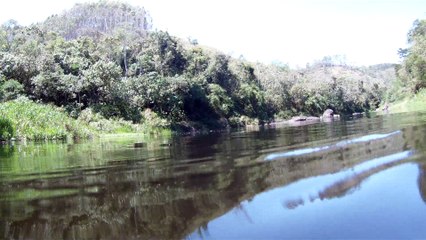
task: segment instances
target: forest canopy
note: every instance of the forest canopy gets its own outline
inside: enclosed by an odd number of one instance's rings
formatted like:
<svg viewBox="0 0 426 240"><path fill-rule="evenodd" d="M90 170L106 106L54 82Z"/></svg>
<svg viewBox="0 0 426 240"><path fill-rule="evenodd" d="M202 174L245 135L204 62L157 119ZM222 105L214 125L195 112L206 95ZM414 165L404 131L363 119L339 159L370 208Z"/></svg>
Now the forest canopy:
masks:
<svg viewBox="0 0 426 240"><path fill-rule="evenodd" d="M236 59L215 49L199 45L196 41L181 40L163 31L152 30L151 18L145 9L120 2L102 1L95 3L76 4L72 9L50 17L44 22L22 27L13 19L0 26L0 100L4 102L24 96L33 101L53 104L63 108L72 116L76 118L90 110L107 118L123 119L138 123L147 121L144 112L151 111L172 125L190 123L216 128L228 126L267 122L300 114L320 115L328 107L341 114L366 111L377 108L388 89L395 80L395 64L386 64L368 67L358 67L348 66L337 57L329 56L303 69L294 70L283 64L266 64L249 62L242 58ZM417 79L412 84L413 89L423 86L426 74L421 73L425 61L414 56L413 52L421 52L425 41L420 41L418 35L424 36L424 23L422 20L410 35L414 44L410 50L404 67L407 77ZM419 70L406 71L407 67Z"/></svg>

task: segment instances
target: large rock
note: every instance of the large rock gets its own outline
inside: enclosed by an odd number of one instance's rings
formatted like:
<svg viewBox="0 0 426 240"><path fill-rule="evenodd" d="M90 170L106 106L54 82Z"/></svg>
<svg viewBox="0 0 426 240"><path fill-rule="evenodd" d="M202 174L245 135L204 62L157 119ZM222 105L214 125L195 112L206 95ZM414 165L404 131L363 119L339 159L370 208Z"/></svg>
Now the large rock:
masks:
<svg viewBox="0 0 426 240"><path fill-rule="evenodd" d="M322 121L327 122L333 121L335 118L339 118L339 115L335 115L333 110L331 109L326 109L321 117L309 116L298 116L294 117L289 120L284 123L286 123L293 126L297 126L310 124L315 123Z"/></svg>
<svg viewBox="0 0 426 240"><path fill-rule="evenodd" d="M334 113L332 109L326 109L323 114L322 117L325 118L333 118Z"/></svg>
<svg viewBox="0 0 426 240"><path fill-rule="evenodd" d="M311 121L319 121L320 119L319 117L309 116L297 116L290 119L290 121L295 122Z"/></svg>
<svg viewBox="0 0 426 240"><path fill-rule="evenodd" d="M320 118L319 117L309 116L296 116L287 121L287 124L294 126L297 126L311 124L313 123L320 122Z"/></svg>

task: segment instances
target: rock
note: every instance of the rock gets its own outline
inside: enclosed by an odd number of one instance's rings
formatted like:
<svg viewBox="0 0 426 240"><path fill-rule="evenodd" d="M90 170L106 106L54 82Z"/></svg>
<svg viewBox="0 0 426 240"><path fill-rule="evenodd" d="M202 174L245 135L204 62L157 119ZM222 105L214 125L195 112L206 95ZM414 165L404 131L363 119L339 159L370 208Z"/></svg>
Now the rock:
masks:
<svg viewBox="0 0 426 240"><path fill-rule="evenodd" d="M288 121L295 122L306 121L307 117L303 116L297 116L292 118Z"/></svg>
<svg viewBox="0 0 426 240"><path fill-rule="evenodd" d="M333 114L334 116L333 111L332 109L326 109L323 114L322 117L325 118L333 118Z"/></svg>
<svg viewBox="0 0 426 240"><path fill-rule="evenodd" d="M311 121L319 121L320 119L319 117L309 116L296 116L289 120L289 121L296 122Z"/></svg>
<svg viewBox="0 0 426 240"><path fill-rule="evenodd" d="M306 121L320 121L320 117L319 117L310 116L306 118Z"/></svg>
<svg viewBox="0 0 426 240"><path fill-rule="evenodd" d="M388 112L389 110L389 106L386 102L384 106L382 109L384 112Z"/></svg>
<svg viewBox="0 0 426 240"><path fill-rule="evenodd" d="M298 126L310 124L315 123L320 121L320 119L319 117L309 116L296 116L298 117L294 117L286 122L286 123L291 125Z"/></svg>
<svg viewBox="0 0 426 240"><path fill-rule="evenodd" d="M229 123L227 119L222 117L222 118L219 119L218 124L219 124L221 128L225 129L230 127Z"/></svg>
<svg viewBox="0 0 426 240"><path fill-rule="evenodd" d="M141 148L146 146L146 143L142 142L136 142L138 143L134 143L134 148Z"/></svg>
<svg viewBox="0 0 426 240"><path fill-rule="evenodd" d="M309 116L298 116L294 117L287 121L285 123L296 126L305 125L314 123L322 121L329 122L333 121L333 119L337 119L340 118L340 115L335 115L332 109L326 109L322 116L321 117Z"/></svg>

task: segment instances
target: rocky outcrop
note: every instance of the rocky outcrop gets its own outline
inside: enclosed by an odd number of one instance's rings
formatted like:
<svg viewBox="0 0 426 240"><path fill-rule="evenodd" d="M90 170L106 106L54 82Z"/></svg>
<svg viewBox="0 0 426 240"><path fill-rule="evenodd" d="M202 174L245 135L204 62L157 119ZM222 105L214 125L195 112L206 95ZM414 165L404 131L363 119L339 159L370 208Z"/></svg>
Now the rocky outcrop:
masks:
<svg viewBox="0 0 426 240"><path fill-rule="evenodd" d="M339 115L335 115L333 110L331 109L326 109L321 117L309 116L298 116L294 117L287 121L285 122L291 125L303 125L310 124L314 123L319 122L322 120L327 121L333 120L335 118L339 118Z"/></svg>
<svg viewBox="0 0 426 240"><path fill-rule="evenodd" d="M311 121L319 121L320 119L319 117L307 116L309 117L303 116L298 116L297 117L293 117L293 118L289 120L295 122Z"/></svg>
<svg viewBox="0 0 426 240"><path fill-rule="evenodd" d="M320 122L321 119L319 117L309 116L296 116L285 122L286 123L292 126L298 126L311 124L315 123Z"/></svg>
<svg viewBox="0 0 426 240"><path fill-rule="evenodd" d="M333 110L331 109L326 109L323 114L322 117L325 118L333 118L334 114Z"/></svg>

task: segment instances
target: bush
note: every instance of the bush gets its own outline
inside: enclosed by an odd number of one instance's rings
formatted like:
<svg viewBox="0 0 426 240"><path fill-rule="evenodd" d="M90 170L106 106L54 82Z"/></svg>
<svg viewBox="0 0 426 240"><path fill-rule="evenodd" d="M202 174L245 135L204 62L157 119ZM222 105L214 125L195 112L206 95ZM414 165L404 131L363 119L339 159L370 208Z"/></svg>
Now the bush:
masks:
<svg viewBox="0 0 426 240"><path fill-rule="evenodd" d="M259 119L255 118L251 118L247 116L241 115L243 116L239 116L231 117L229 120L229 125L232 127L243 127L249 125L259 125Z"/></svg>
<svg viewBox="0 0 426 240"><path fill-rule="evenodd" d="M154 112L147 108L142 114L142 122L139 124L132 123L131 121L127 121L121 118L112 118L108 119L102 116L100 113L96 112L90 108L81 111L78 119L93 128L99 132L104 133L118 134L119 133L154 133L156 129L160 130L161 129L168 128L170 125L166 120L162 119Z"/></svg>
<svg viewBox="0 0 426 240"><path fill-rule="evenodd" d="M0 86L0 100L5 101L7 101L15 99L21 94L24 92L24 89L22 85L17 81L12 79L5 82Z"/></svg>
<svg viewBox="0 0 426 240"><path fill-rule="evenodd" d="M210 105L215 111L217 113L221 116L229 116L230 112L234 108L232 99L227 95L227 93L220 85L216 84L209 84L208 87L208 91L209 93L207 97L208 100Z"/></svg>
<svg viewBox="0 0 426 240"><path fill-rule="evenodd" d="M15 132L12 121L8 119L0 117L0 140L8 140L14 136Z"/></svg>
<svg viewBox="0 0 426 240"><path fill-rule="evenodd" d="M44 105L33 102L26 98L20 97L18 99L0 104L0 115L3 116L13 123L16 128L12 135L20 139L40 140L53 139L64 139L68 137L79 138L87 138L93 136L95 133L89 126L68 116L64 109L49 105Z"/></svg>

